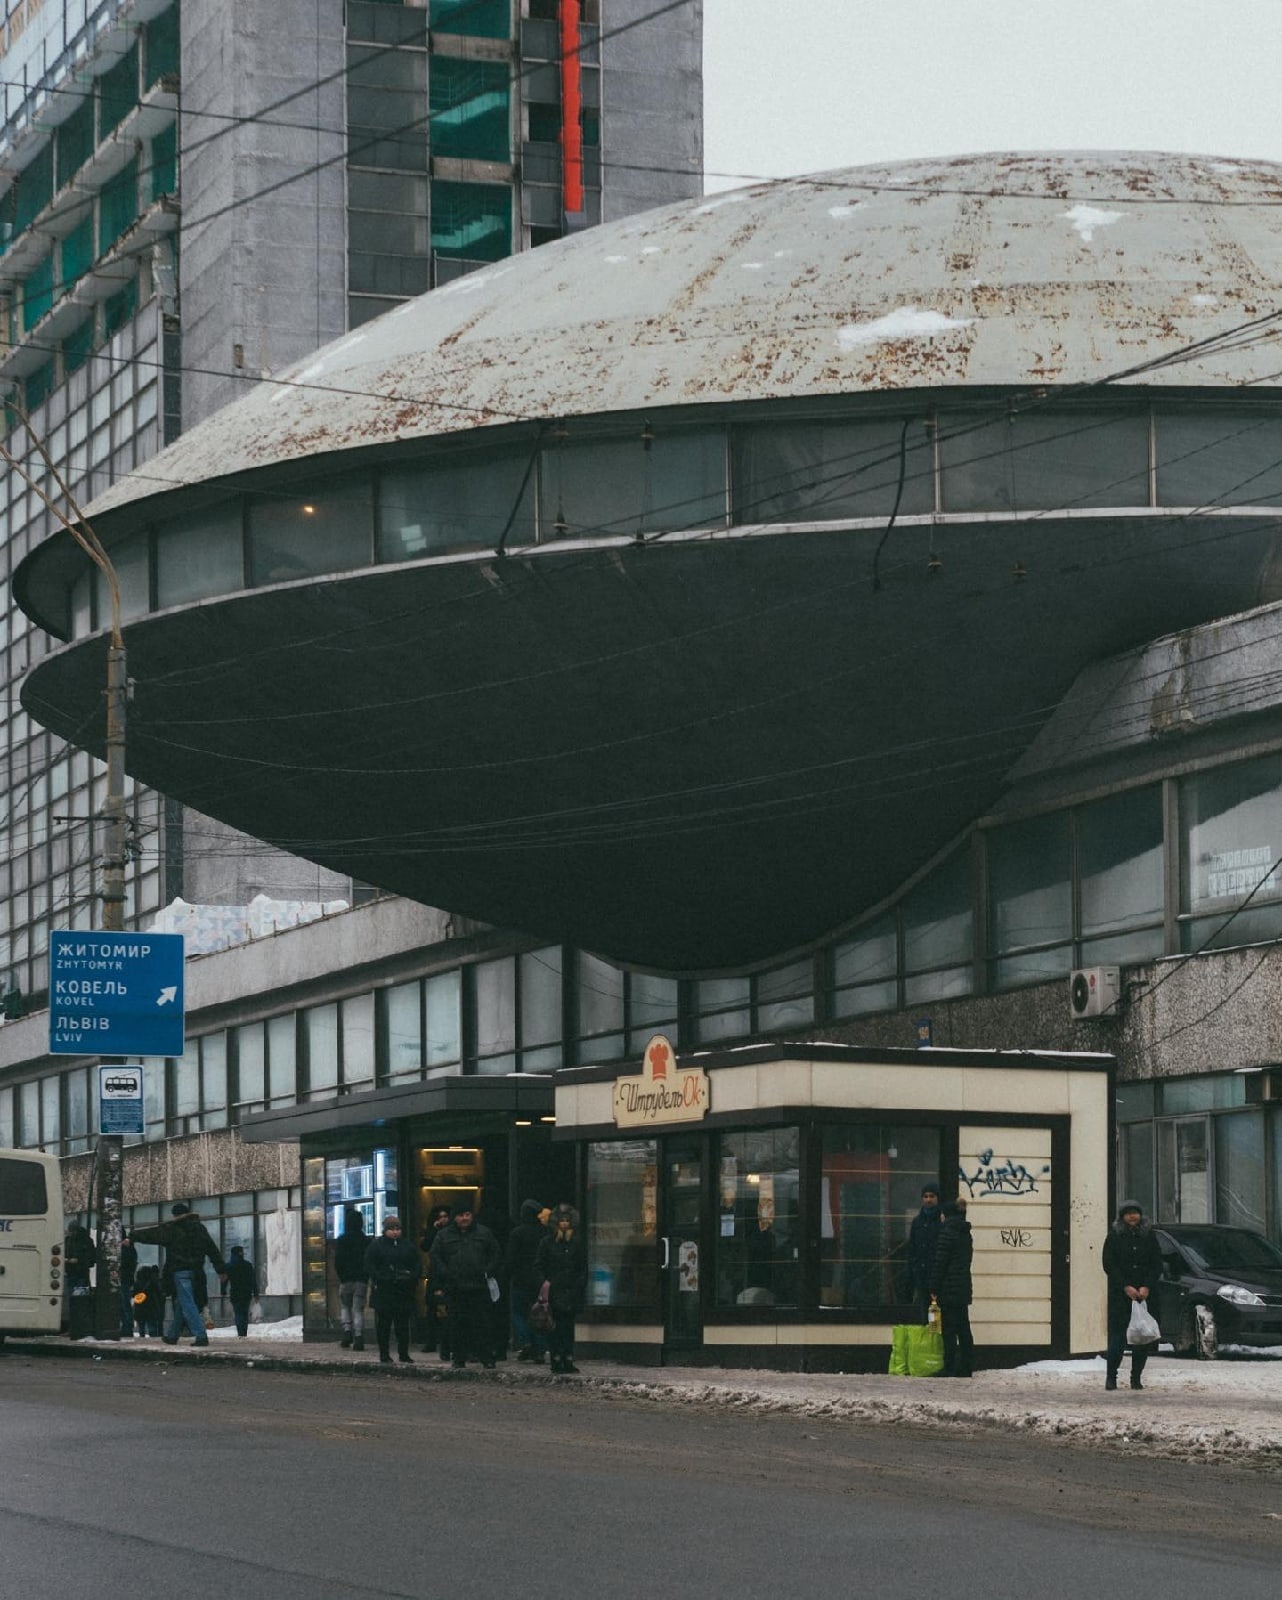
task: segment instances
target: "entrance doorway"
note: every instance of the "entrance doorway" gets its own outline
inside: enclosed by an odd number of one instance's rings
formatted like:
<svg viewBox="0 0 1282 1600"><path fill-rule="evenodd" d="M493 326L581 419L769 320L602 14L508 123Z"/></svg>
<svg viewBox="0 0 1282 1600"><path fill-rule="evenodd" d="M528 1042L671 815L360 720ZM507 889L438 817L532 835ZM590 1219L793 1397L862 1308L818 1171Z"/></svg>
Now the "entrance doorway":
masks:
<svg viewBox="0 0 1282 1600"><path fill-rule="evenodd" d="M664 1343L665 1354L677 1358L702 1346L701 1230L703 1206L703 1145L699 1137L667 1138L663 1145L663 1222L661 1246L665 1332Z"/></svg>

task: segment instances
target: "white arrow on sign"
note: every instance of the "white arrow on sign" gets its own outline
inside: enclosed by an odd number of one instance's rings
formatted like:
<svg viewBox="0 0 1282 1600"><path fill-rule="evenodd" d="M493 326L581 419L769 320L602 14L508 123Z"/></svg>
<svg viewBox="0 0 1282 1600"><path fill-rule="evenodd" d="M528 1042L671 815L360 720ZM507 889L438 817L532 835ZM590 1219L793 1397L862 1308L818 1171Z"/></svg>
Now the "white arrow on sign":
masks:
<svg viewBox="0 0 1282 1600"><path fill-rule="evenodd" d="M162 989L156 1004L162 1006L168 1003L174 1002L176 998L176 986L170 986Z"/></svg>

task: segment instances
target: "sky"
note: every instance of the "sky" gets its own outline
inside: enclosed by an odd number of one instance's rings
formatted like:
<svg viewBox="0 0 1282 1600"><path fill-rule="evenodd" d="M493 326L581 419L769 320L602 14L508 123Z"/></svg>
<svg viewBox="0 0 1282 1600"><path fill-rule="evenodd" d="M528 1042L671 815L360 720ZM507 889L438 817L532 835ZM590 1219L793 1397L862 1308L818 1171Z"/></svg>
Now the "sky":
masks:
<svg viewBox="0 0 1282 1600"><path fill-rule="evenodd" d="M752 180L916 157L1018 149L1144 149L1282 160L1278 72L1282 59L1282 0L704 0L705 158L709 192Z"/></svg>

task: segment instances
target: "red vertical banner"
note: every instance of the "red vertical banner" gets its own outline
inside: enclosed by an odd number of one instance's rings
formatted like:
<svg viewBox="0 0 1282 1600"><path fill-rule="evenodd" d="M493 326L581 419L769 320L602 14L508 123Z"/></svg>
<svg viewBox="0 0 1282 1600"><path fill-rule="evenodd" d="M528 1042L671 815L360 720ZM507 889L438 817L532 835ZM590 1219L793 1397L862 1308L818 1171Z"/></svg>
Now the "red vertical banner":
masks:
<svg viewBox="0 0 1282 1600"><path fill-rule="evenodd" d="M559 0L562 117L561 138L563 158L563 208L567 217L581 214L584 208L582 129L581 121L582 91L580 51L580 0Z"/></svg>

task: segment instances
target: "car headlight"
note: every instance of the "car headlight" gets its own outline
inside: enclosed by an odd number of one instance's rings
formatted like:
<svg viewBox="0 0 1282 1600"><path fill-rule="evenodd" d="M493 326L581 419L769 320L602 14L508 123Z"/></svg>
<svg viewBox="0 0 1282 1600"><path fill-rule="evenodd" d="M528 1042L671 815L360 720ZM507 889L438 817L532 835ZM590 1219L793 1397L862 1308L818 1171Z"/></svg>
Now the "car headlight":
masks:
<svg viewBox="0 0 1282 1600"><path fill-rule="evenodd" d="M1218 1297L1240 1306L1261 1306L1266 1304L1262 1296L1240 1285L1227 1284L1221 1286L1217 1291Z"/></svg>

